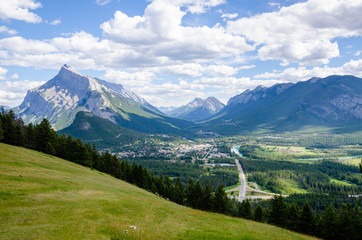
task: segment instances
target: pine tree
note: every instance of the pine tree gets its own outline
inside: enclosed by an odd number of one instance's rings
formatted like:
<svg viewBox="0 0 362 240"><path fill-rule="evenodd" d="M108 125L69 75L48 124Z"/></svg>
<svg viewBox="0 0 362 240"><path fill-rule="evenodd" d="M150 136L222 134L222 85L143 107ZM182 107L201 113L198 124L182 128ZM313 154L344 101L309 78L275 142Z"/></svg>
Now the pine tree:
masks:
<svg viewBox="0 0 362 240"><path fill-rule="evenodd" d="M174 194L173 184L172 183L171 179L167 176L164 177L165 187L165 195L164 197L170 200L173 200L174 198L173 194Z"/></svg>
<svg viewBox="0 0 362 240"><path fill-rule="evenodd" d="M55 155L56 151L52 144L49 142L47 142L45 148L43 148L43 152L47 154L54 155Z"/></svg>
<svg viewBox="0 0 362 240"><path fill-rule="evenodd" d="M4 131L2 127L2 113L0 113L0 141L4 138L4 134L3 136Z"/></svg>
<svg viewBox="0 0 362 240"><path fill-rule="evenodd" d="M298 231L311 235L313 235L315 231L315 218L311 208L308 202L306 202L303 207L299 221L298 226Z"/></svg>
<svg viewBox="0 0 362 240"><path fill-rule="evenodd" d="M254 220L260 222L264 221L263 220L263 211L262 207L258 204L254 212Z"/></svg>
<svg viewBox="0 0 362 240"><path fill-rule="evenodd" d="M251 205L248 199L246 200L245 200L240 204L239 205L238 210L239 214L238 212L239 217L241 217L247 219L253 219L253 213L251 207Z"/></svg>
<svg viewBox="0 0 362 240"><path fill-rule="evenodd" d="M354 240L360 239L362 235L362 212L361 212L359 207L357 205L353 208L352 212L351 223L352 226L351 239Z"/></svg>
<svg viewBox="0 0 362 240"><path fill-rule="evenodd" d="M285 202L284 203L284 198L280 195L281 196L276 196L272 198L271 203L271 211L269 217L269 222L275 225L282 227L286 226L287 206Z"/></svg>
<svg viewBox="0 0 362 240"><path fill-rule="evenodd" d="M296 231L298 226L297 224L299 220L299 209L298 205L294 202L288 207L287 219L287 223L286 227L291 230Z"/></svg>
<svg viewBox="0 0 362 240"><path fill-rule="evenodd" d="M25 139L22 128L20 125L16 125L15 129L16 137L16 145L19 146L24 146L25 140Z"/></svg>
<svg viewBox="0 0 362 240"><path fill-rule="evenodd" d="M50 124L48 120L44 118L41 122L41 123L36 126L36 140L35 138L36 145L36 149L43 152L48 153L47 150L50 150L48 143L54 148L54 144L56 136L56 133L52 129Z"/></svg>
<svg viewBox="0 0 362 240"><path fill-rule="evenodd" d="M338 226L339 239L347 239L345 240L351 239L354 231L352 223L353 219L353 209L351 205L349 203L348 205L344 204L339 208L338 221Z"/></svg>
<svg viewBox="0 0 362 240"><path fill-rule="evenodd" d="M338 237L336 234L338 225L337 224L337 214L336 214L334 206L331 204L323 213L323 214L320 220L320 226L321 236L325 239L327 240L338 239Z"/></svg>
<svg viewBox="0 0 362 240"><path fill-rule="evenodd" d="M17 142L16 137L16 127L14 123L14 114L12 110L10 110L9 113L5 113L2 117L3 138L3 142L6 143L13 145L16 145Z"/></svg>
<svg viewBox="0 0 362 240"><path fill-rule="evenodd" d="M214 194L213 201L213 211L220 213L228 213L230 210L230 203L226 193L225 192L223 188L223 185L219 185L216 190Z"/></svg>
<svg viewBox="0 0 362 240"><path fill-rule="evenodd" d="M184 187L180 179L181 178L177 178L174 189L175 192L174 197L174 201L179 204L183 205L184 204L184 200L185 196Z"/></svg>
<svg viewBox="0 0 362 240"><path fill-rule="evenodd" d="M203 189L200 182L198 180L195 185L194 190L193 192L195 201L195 205L194 207L198 209L203 209L203 204L204 206L203 199Z"/></svg>
<svg viewBox="0 0 362 240"><path fill-rule="evenodd" d="M196 205L197 199L196 201L194 193L195 191L195 185L192 179L190 178L188 182L188 185L186 191L186 202L187 206L191 207L195 207Z"/></svg>
<svg viewBox="0 0 362 240"><path fill-rule="evenodd" d="M25 135L25 147L32 149L35 149L35 129L33 124L31 123L29 123L29 124L25 126L24 137Z"/></svg>
<svg viewBox="0 0 362 240"><path fill-rule="evenodd" d="M211 210L212 208L212 190L211 185L209 181L208 180L204 187L203 191L202 202L203 202L202 209L205 210Z"/></svg>

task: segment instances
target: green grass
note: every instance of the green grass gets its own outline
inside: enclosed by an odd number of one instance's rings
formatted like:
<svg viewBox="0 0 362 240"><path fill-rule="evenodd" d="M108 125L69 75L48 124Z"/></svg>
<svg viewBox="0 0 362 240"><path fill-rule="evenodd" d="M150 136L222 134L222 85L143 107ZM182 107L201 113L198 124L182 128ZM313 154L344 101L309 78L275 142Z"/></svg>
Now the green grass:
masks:
<svg viewBox="0 0 362 240"><path fill-rule="evenodd" d="M239 195L239 191L231 191L226 193L228 194L226 195L237 196Z"/></svg>
<svg viewBox="0 0 362 240"><path fill-rule="evenodd" d="M240 178L238 183L231 186L224 187L224 189L225 191L233 189L238 187L239 185L240 187Z"/></svg>
<svg viewBox="0 0 362 240"><path fill-rule="evenodd" d="M359 163L361 163L361 158L353 158L355 159L342 160L341 162L345 164L357 166L359 166Z"/></svg>
<svg viewBox="0 0 362 240"><path fill-rule="evenodd" d="M288 179L278 179L278 180L281 184L283 188L283 194L303 193L305 193L309 192L305 189L303 189L299 186L298 182Z"/></svg>
<svg viewBox="0 0 362 240"><path fill-rule="evenodd" d="M170 202L129 184L97 171L82 167L76 164L37 152L0 143L0 239L308 239L309 237L295 233L269 225L191 209ZM130 226L136 226L135 230Z"/></svg>
<svg viewBox="0 0 362 240"><path fill-rule="evenodd" d="M331 179L331 183L341 185L348 186L352 186L355 184L351 184L347 182L335 179Z"/></svg>

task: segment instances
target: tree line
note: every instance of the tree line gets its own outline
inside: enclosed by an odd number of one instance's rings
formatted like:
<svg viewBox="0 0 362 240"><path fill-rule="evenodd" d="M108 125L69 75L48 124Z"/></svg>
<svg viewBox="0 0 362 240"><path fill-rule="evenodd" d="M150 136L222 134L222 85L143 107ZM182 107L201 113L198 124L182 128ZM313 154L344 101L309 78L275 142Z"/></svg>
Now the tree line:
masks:
<svg viewBox="0 0 362 240"><path fill-rule="evenodd" d="M311 235L326 239L337 240L341 239L348 240L355 240L360 239L362 232L362 212L358 206L353 206L350 204L342 204L337 210L331 203L323 213L319 214L315 213L307 201L305 202L301 209L295 202L287 203L282 196L276 196L269 201L267 207L263 207L258 204L254 206L247 200L238 205L238 209L237 216L255 221L268 223L294 231Z"/></svg>
<svg viewBox="0 0 362 240"><path fill-rule="evenodd" d="M71 135L66 136L62 134L58 136L47 119L43 119L40 123L35 125L31 124L25 125L21 119L16 117L13 111L6 112L2 110L0 114L0 142L24 147L36 150L62 158L109 174L115 177L136 185L171 201L197 209L225 214L271 224L296 231L329 239L357 239L361 236L362 222L362 213L358 206L344 205L337 209L331 205L320 215L315 214L307 201L301 210L296 203L287 204L282 196L274 197L266 207L254 206L247 200L242 203L237 203L229 200L221 184L213 193L210 182L203 184L199 181L189 180L187 185L183 184L179 178L172 180L167 176L156 176L153 172L149 173L147 169L135 163L131 164L126 160L122 162L115 156L107 152L100 154L94 145L85 144L79 139L73 139Z"/></svg>

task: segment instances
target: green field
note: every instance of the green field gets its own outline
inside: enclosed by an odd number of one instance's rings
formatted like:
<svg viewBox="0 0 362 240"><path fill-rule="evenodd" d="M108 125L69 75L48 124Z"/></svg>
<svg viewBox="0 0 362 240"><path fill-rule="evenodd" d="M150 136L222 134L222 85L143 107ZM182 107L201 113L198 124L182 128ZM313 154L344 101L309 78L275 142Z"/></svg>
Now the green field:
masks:
<svg viewBox="0 0 362 240"><path fill-rule="evenodd" d="M361 158L355 158L351 159L343 160L340 162L347 164L357 166L359 166L359 162L360 164L362 160Z"/></svg>
<svg viewBox="0 0 362 240"><path fill-rule="evenodd" d="M170 202L129 184L97 171L82 167L76 164L37 152L7 145L0 143L0 239L308 239L309 237L269 225L191 209Z"/></svg>

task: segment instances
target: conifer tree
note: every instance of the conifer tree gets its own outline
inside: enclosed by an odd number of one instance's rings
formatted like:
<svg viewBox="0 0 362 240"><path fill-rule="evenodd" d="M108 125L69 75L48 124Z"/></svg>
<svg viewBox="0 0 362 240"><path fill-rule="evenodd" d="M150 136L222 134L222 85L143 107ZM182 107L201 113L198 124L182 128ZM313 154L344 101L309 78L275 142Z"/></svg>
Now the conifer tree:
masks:
<svg viewBox="0 0 362 240"><path fill-rule="evenodd" d="M4 134L3 136L4 131L2 127L2 114L0 111L0 141L4 138Z"/></svg>
<svg viewBox="0 0 362 240"><path fill-rule="evenodd" d="M187 206L191 207L195 207L196 205L196 201L194 193L195 185L192 179L190 178L188 182L188 185L186 191L186 202Z"/></svg>
<svg viewBox="0 0 362 240"><path fill-rule="evenodd" d="M315 224L316 224L314 215L310 206L308 202L306 202L303 207L299 221L298 227L298 231L311 235L313 235L315 230Z"/></svg>
<svg viewBox="0 0 362 240"><path fill-rule="evenodd" d="M337 236L341 239L344 239L349 240L347 239L352 239L352 234L354 231L352 223L353 219L353 209L351 205L349 204L344 204L339 208L338 221L338 230L339 236Z"/></svg>
<svg viewBox="0 0 362 240"><path fill-rule="evenodd" d="M41 123L36 126L36 140L35 138L36 144L36 149L45 153L47 153L52 154L48 151L52 149L55 141L56 133L52 129L50 124L48 120L44 118L41 122Z"/></svg>
<svg viewBox="0 0 362 240"><path fill-rule="evenodd" d="M14 122L14 118L15 118L13 114L14 114L12 110L10 110L9 113L5 114L2 118L2 126L4 131L3 136L3 142L13 145L15 145L17 144L16 137L16 128Z"/></svg>
<svg viewBox="0 0 362 240"><path fill-rule="evenodd" d="M264 221L263 220L263 211L262 207L258 204L254 212L254 220L260 222Z"/></svg>
<svg viewBox="0 0 362 240"><path fill-rule="evenodd" d="M327 240L338 239L338 236L336 235L336 231L338 227L337 222L337 214L336 214L334 206L331 204L324 212L320 220L320 226L321 236L325 239Z"/></svg>
<svg viewBox="0 0 362 240"><path fill-rule="evenodd" d="M220 213L226 213L230 211L230 203L226 193L225 192L223 188L223 185L219 185L216 190L214 194L213 201L213 211Z"/></svg>
<svg viewBox="0 0 362 240"><path fill-rule="evenodd" d="M36 148L35 147L35 129L33 124L31 123L27 124L24 129L25 143L25 147L32 149Z"/></svg>
<svg viewBox="0 0 362 240"><path fill-rule="evenodd" d="M272 198L271 203L271 211L269 217L269 222L273 224L278 226L283 227L286 225L287 207L286 203L284 202L284 198L280 195L281 196L276 196Z"/></svg>
<svg viewBox="0 0 362 240"><path fill-rule="evenodd" d="M239 203L239 216L246 219L253 219L253 213L251 207L251 205L248 199L244 200L240 205Z"/></svg>
<svg viewBox="0 0 362 240"><path fill-rule="evenodd" d="M351 234L351 239L354 240L360 239L360 238L362 235L362 212L361 212L359 207L356 205L351 212L351 220L352 230L350 234Z"/></svg>
<svg viewBox="0 0 362 240"><path fill-rule="evenodd" d="M296 231L298 226L299 216L299 209L298 205L294 202L288 207L287 219L287 223L286 227L291 230Z"/></svg>
<svg viewBox="0 0 362 240"><path fill-rule="evenodd" d="M212 206L212 192L211 185L209 181L207 181L203 189L202 198L203 206L202 204L202 209L205 210L211 210Z"/></svg>
<svg viewBox="0 0 362 240"><path fill-rule="evenodd" d="M203 189L201 185L200 181L197 181L194 188L193 193L195 201L195 206L192 206L198 209L203 209Z"/></svg>
<svg viewBox="0 0 362 240"><path fill-rule="evenodd" d="M183 205L184 204L184 200L185 196L184 187L180 179L181 178L177 178L174 189L175 192L174 197L174 201L179 204Z"/></svg>

